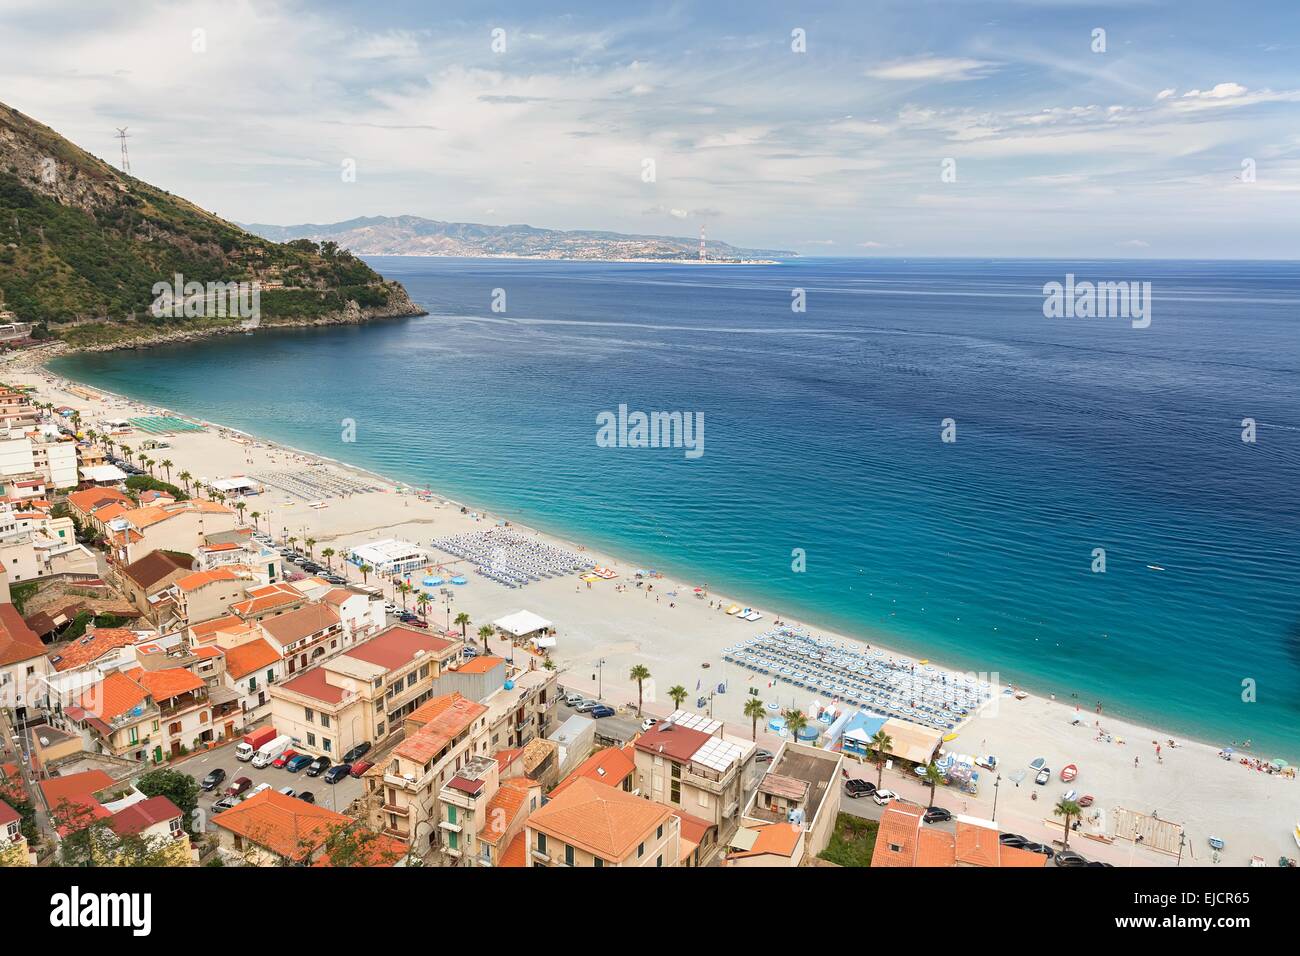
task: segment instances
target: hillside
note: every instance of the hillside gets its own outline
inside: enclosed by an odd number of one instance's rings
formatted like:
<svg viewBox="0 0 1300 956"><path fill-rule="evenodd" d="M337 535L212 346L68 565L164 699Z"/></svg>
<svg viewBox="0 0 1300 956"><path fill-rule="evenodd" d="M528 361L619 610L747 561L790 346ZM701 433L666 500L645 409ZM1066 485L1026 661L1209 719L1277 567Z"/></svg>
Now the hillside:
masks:
<svg viewBox="0 0 1300 956"><path fill-rule="evenodd" d="M172 282L175 274L200 283L257 282L260 289L260 324L324 324L420 313L399 283L388 282L348 251L304 241L283 245L255 236L181 198L118 171L27 116L0 103L0 307L37 326L32 337L63 339L74 345L93 346L238 330L241 318L198 307L199 315L159 318L153 312L155 282Z"/></svg>
<svg viewBox="0 0 1300 956"><path fill-rule="evenodd" d="M394 217L364 217L336 223L283 226L249 224L244 227L255 234L280 242L306 238L317 242L330 241L359 255L400 255L605 260L698 260L698 238L632 235L601 231L565 231L521 225L496 226L473 223L445 222L407 215ZM749 262L791 258L797 253L780 250L748 249L709 239L706 244L707 259L717 262Z"/></svg>

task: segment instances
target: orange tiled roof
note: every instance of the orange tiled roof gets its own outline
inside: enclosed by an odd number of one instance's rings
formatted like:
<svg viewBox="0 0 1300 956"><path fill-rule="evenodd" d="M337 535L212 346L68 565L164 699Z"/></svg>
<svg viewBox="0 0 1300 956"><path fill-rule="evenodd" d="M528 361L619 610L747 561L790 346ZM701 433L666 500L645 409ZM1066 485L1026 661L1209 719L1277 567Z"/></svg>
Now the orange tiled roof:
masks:
<svg viewBox="0 0 1300 956"><path fill-rule="evenodd" d="M956 844L954 834L940 830L924 829L919 835L915 863L915 867L930 868L941 868L954 866L956 862Z"/></svg>
<svg viewBox="0 0 1300 956"><path fill-rule="evenodd" d="M374 835L357 846L355 860L349 865L371 867L393 867L409 852L407 846L394 838L382 835ZM330 867L334 865L327 850L311 865L315 867Z"/></svg>
<svg viewBox="0 0 1300 956"><path fill-rule="evenodd" d="M115 489L99 488L92 488L81 491L73 492L67 496L68 503L74 508L84 513L88 513L98 504L104 502L113 502L133 504L129 496Z"/></svg>
<svg viewBox="0 0 1300 956"><path fill-rule="evenodd" d="M321 604L308 604L302 607L275 617L264 619L259 623L265 631L282 645L288 645L339 624L341 619L329 606ZM354 656L355 648L347 656Z"/></svg>
<svg viewBox="0 0 1300 956"><path fill-rule="evenodd" d="M919 838L921 817L924 812L918 807L892 802L883 812L879 824L871 863L871 867L915 867Z"/></svg>
<svg viewBox="0 0 1300 956"><path fill-rule="evenodd" d="M729 854L729 858L743 858L767 855L790 857L795 851L802 834L801 828L796 825L788 823L768 823L753 827L757 835L754 843L748 851Z"/></svg>
<svg viewBox="0 0 1300 956"><path fill-rule="evenodd" d="M587 778L578 778L562 793L530 816L528 826L556 839L584 850L610 862L618 862L627 858L639 844L649 838L660 824L672 817L672 810L668 807L595 782Z"/></svg>
<svg viewBox="0 0 1300 956"><path fill-rule="evenodd" d="M999 862L1001 867L1034 868L1045 867L1047 858L1044 854L1021 848L1000 845L1000 853Z"/></svg>
<svg viewBox="0 0 1300 956"><path fill-rule="evenodd" d="M227 673L235 680L268 667L282 660L281 656L265 639L259 638L244 644L226 650L226 659Z"/></svg>
<svg viewBox="0 0 1300 956"><path fill-rule="evenodd" d="M10 603L0 603L0 666L18 663L36 658L43 658L46 654L45 645L26 623L15 607Z"/></svg>
<svg viewBox="0 0 1300 956"><path fill-rule="evenodd" d="M79 705L88 715L110 722L135 707L145 705L148 699L148 692L144 687L120 672L115 672L108 675L101 681L85 690L79 698Z"/></svg>
<svg viewBox="0 0 1300 956"><path fill-rule="evenodd" d="M450 702L441 713L431 719L396 747L394 753L399 756L422 764L434 757L456 738L467 730L477 718L487 711L488 707L455 693L456 700Z"/></svg>
<svg viewBox="0 0 1300 956"><path fill-rule="evenodd" d="M621 787L624 780L635 772L635 764L630 747L626 748L610 747L595 752L556 785L551 794L552 797L566 789L577 779L586 778L613 787Z"/></svg>
<svg viewBox="0 0 1300 956"><path fill-rule="evenodd" d="M334 831L352 822L350 818L326 808L284 795L272 789L245 800L214 818L217 825L283 857L296 862L304 860L322 846Z"/></svg>
<svg viewBox="0 0 1300 956"><path fill-rule="evenodd" d="M958 821L955 828L956 838L956 862L968 865L987 867L997 867L999 863L999 832L996 828L980 826Z"/></svg>
<svg viewBox="0 0 1300 956"><path fill-rule="evenodd" d="M463 674L482 674L487 673L504 662L503 658L488 655L474 658L460 666L459 672Z"/></svg>
<svg viewBox="0 0 1300 956"><path fill-rule="evenodd" d="M163 701L206 687L204 680L184 668L178 667L148 672L139 667L128 671L127 676L145 688L156 701Z"/></svg>
<svg viewBox="0 0 1300 956"><path fill-rule="evenodd" d="M487 822L479 834L479 839L495 845L509 828L528 801L530 788L541 786L527 777L516 777L501 782L497 790L486 805L485 810Z"/></svg>
<svg viewBox="0 0 1300 956"><path fill-rule="evenodd" d="M236 581L240 580L239 576L227 567L222 567L211 570L198 572L182 577L175 582L175 586L180 590L185 592L192 591L209 584L221 581Z"/></svg>
<svg viewBox="0 0 1300 956"><path fill-rule="evenodd" d="M526 866L526 833L521 830L512 840L498 861L498 866L510 868Z"/></svg>
<svg viewBox="0 0 1300 956"><path fill-rule="evenodd" d="M124 628L98 628L69 645L59 652L60 660L54 665L57 671L65 671L94 661L114 650L135 644L137 637L134 631Z"/></svg>
<svg viewBox="0 0 1300 956"><path fill-rule="evenodd" d="M235 632L247 629L249 625L241 618L234 615L228 615L191 625L190 632L196 641L203 642L219 631L230 631Z"/></svg>

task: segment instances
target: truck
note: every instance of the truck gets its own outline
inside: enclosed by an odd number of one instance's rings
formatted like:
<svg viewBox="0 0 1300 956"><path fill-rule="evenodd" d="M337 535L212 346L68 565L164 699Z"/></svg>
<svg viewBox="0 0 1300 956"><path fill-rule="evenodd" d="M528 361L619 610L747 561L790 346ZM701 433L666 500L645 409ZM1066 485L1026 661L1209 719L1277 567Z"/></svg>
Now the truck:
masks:
<svg viewBox="0 0 1300 956"><path fill-rule="evenodd" d="M252 765L257 768L262 768L270 766L272 762L291 746L292 738L287 735L280 735L260 747L252 759Z"/></svg>
<svg viewBox="0 0 1300 956"><path fill-rule="evenodd" d="M236 759L242 762L249 762L261 746L277 737L274 727L265 727L244 735L235 752Z"/></svg>

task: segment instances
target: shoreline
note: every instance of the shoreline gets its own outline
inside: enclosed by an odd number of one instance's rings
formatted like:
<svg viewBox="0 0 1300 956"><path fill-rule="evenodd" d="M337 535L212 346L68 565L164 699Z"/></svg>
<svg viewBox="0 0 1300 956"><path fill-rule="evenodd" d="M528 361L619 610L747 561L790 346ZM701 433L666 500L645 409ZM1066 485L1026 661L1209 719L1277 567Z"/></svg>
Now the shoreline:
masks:
<svg viewBox="0 0 1300 956"><path fill-rule="evenodd" d="M1084 711L1072 701L1064 701L1052 695L1028 691L1029 684L1024 689L1029 693L1028 700L1018 701L1006 695L995 695L992 714L979 714L957 728L962 740L951 746L971 753L977 751L984 752L983 746L975 747L976 732L988 732L988 737L1005 732L1009 728L999 711L1023 711L1026 719L1016 729L1017 737L1026 735L1035 740L1041 736L1051 736L1045 725L1050 723L1053 731L1059 731L1060 727L1073 727L1077 731L1081 725L1085 732L1090 730L1088 723L1095 718L1091 709ZM594 669L598 660L603 661L616 654L625 655L630 653L635 661L664 649L657 646L643 647L639 642L647 640L637 629L620 627L620 621L583 622L577 624L565 619L556 619L564 635L561 647L557 649L557 663L562 665L563 682L567 688L589 684L594 691L596 686L596 674L591 681L578 677L578 670L585 672L589 666ZM392 493L398 487L417 492L421 488L342 460L337 459L270 439L264 438L239 428L187 414L184 417L200 422L215 432L213 438L225 433L249 442L259 443L266 451L288 453L305 462L364 477L386 487L384 494L391 496L407 499L405 505L410 506L415 495L393 496ZM591 557L612 567L636 567L604 550L595 550L569 539L563 532L557 533L516 521L499 510L481 508L430 489L434 510L449 507L455 510L463 509L483 517L479 520L508 520L512 528L574 550L580 550ZM857 646L871 646L897 657L916 656L917 651L904 652L891 639L894 635L858 628L843 630L818 624L803 617L796 620L780 616L786 624L802 625L807 630L840 641L848 641ZM690 644L679 654L655 660L661 666L674 668L671 678L666 678L689 688L691 665L687 662L689 656L703 657L721 649L740 638L729 636L713 638L713 632L722 624L716 614L706 615L711 622L708 626L709 637ZM13 372L25 372L39 377L49 386L59 387L60 382L66 383L72 381L50 370L45 365L59 355L78 350L46 349L41 351L49 354L20 353L18 358L8 356L3 363ZM1140 722L1142 717L1131 719L1107 713L1103 719L1100 715L1095 715L1098 726L1103 720L1111 737L1118 739L1122 747L1127 737L1136 742L1148 740L1165 742L1169 737L1166 731L1158 731ZM594 623L612 629L615 640L612 644L608 634L593 635L587 641L591 653L584 653L581 640L575 641L580 653L572 654L566 644L569 631L587 627ZM824 697L811 691L798 688L780 681L769 685L764 697L793 701L797 707L810 696ZM1218 747L1195 737L1181 737L1177 750L1185 753L1196 753L1198 757L1217 762ZM113 400L137 407L156 407L151 402L123 395L84 383L75 383L101 396L101 401ZM605 674L601 668L600 684L609 689L605 696L612 701L617 699L611 692L615 690L631 690L631 700L635 703L635 687L627 687L616 675ZM730 685L737 678L746 679L743 669L719 661L718 671L712 677L726 675L724 679ZM672 564L661 565L656 561L652 566L661 569L661 581L673 580L684 582L685 576L678 573ZM1230 765L1233 773L1228 775L1243 779L1261 778L1261 783L1285 785L1284 780L1263 779L1268 775L1252 774L1249 777L1240 778L1244 770L1234 762ZM718 716L739 727L749 736L749 721L727 712ZM756 629L739 632L745 637L756 635L771 626L775 616L767 618ZM514 606L528 605L533 597L525 592L513 592L517 597L510 600ZM734 603L728 596L710 589L708 596L720 602ZM325 544L327 539L331 544L347 534L331 535L328 538L321 533L319 545ZM1079 725L1070 720L1069 708L1075 706L1076 718L1085 718ZM703 611L702 602L693 602L689 596L684 599L694 604L693 611ZM528 591L537 594L542 587L537 584L529 587ZM278 495L268 491L263 497L269 501ZM647 699L651 706L647 708L653 713L653 691ZM422 545L427 535L420 535L414 539ZM171 440L173 446L182 441L181 435ZM733 627L733 619L721 625L723 628ZM1018 766L1012 761L1007 761L1008 768ZM987 750L1003 753L990 745ZM439 613L436 605L428 613ZM733 698L743 698L743 695L734 694ZM477 576L473 580L476 585L480 580ZM1072 750L1080 745L1071 743ZM1045 808L1050 814L1050 802ZM751 685L760 681L750 680ZM251 456L251 450L244 451ZM100 403L90 402L92 406Z"/></svg>

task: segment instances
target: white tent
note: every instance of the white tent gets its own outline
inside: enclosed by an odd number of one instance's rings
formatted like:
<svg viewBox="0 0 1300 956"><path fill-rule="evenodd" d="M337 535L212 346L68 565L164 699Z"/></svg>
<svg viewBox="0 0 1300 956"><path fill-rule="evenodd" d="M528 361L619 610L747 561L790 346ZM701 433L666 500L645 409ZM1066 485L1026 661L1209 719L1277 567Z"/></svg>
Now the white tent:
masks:
<svg viewBox="0 0 1300 956"><path fill-rule="evenodd" d="M552 627L551 622L529 611L522 610L493 621L493 627L518 639Z"/></svg>
<svg viewBox="0 0 1300 956"><path fill-rule="evenodd" d="M82 478L95 484L110 484L123 481L127 476L125 472L113 465L107 464L94 466L85 466L80 469Z"/></svg>

